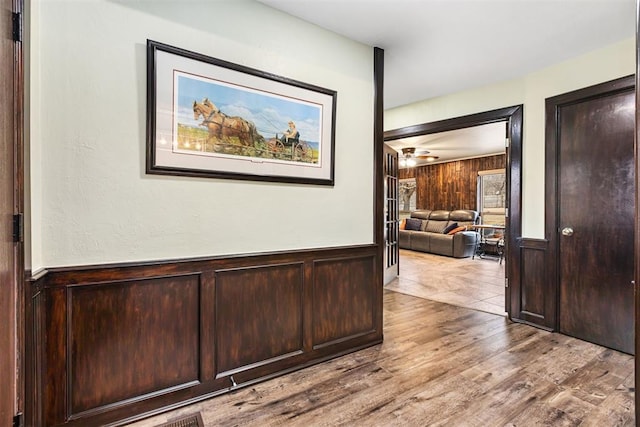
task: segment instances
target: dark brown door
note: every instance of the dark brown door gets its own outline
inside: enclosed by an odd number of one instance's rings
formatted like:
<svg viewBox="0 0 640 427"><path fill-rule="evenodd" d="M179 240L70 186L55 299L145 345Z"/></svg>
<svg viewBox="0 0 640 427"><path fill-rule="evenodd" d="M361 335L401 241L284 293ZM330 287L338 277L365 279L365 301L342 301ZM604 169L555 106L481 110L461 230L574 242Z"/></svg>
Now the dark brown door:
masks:
<svg viewBox="0 0 640 427"><path fill-rule="evenodd" d="M17 294L14 264L14 249L12 219L14 211L14 146L16 142L15 129L15 82L14 55L15 43L12 37L12 22L13 0L1 0L0 19L1 48L0 61L0 197L0 358L0 426L11 426L17 405L16 342L17 338L16 323L16 308Z"/></svg>
<svg viewBox="0 0 640 427"><path fill-rule="evenodd" d="M398 153L392 148L384 143L384 170L383 177L384 181L385 203L385 225L384 229L385 235L384 272L384 283L387 284L398 276L399 272L399 243L398 238L399 216L399 199L398 176L399 172L398 159Z"/></svg>
<svg viewBox="0 0 640 427"><path fill-rule="evenodd" d="M559 323L560 332L628 353L634 353L634 290L632 284L634 273L635 172L634 149L635 96L633 86L621 89L613 85L614 91L572 101L559 106L557 110L558 130L558 221Z"/></svg>

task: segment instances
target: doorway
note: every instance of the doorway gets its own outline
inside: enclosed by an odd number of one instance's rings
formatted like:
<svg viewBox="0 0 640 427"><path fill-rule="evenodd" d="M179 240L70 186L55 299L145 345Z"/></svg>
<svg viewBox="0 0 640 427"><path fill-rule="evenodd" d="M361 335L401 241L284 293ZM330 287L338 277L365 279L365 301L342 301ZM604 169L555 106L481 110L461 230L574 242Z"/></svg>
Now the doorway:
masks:
<svg viewBox="0 0 640 427"><path fill-rule="evenodd" d="M548 221L546 233L550 243L553 274L557 295L557 330L568 335L628 353L634 354L634 254L635 172L634 154L635 80L630 76L547 99L547 176L546 193Z"/></svg>
<svg viewBox="0 0 640 427"><path fill-rule="evenodd" d="M387 143L400 139L432 134L499 122L506 123L507 142L506 147L506 200L507 212L505 226L505 280L519 269L519 259L514 251L510 251L509 247L516 247L516 243L521 233L521 175L522 153L522 131L523 109L522 105L516 106L439 121L410 126L385 132L384 139ZM509 288L505 286L505 311L510 315L511 309L510 305L511 297Z"/></svg>

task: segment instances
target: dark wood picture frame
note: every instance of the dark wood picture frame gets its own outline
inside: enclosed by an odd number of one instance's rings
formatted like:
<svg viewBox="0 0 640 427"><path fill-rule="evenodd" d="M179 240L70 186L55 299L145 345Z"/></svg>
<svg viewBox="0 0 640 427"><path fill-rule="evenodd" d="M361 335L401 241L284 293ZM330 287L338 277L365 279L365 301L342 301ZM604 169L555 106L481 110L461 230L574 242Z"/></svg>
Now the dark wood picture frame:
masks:
<svg viewBox="0 0 640 427"><path fill-rule="evenodd" d="M151 174L325 185L334 185L335 141L335 127L337 96L336 91L298 81L147 39L147 106L146 173Z"/></svg>

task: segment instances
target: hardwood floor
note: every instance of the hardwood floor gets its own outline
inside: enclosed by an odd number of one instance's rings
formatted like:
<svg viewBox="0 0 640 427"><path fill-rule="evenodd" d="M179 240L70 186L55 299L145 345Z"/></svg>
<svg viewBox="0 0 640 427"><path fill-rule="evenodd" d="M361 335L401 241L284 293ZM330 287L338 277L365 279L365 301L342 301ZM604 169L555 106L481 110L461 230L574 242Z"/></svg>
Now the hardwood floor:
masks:
<svg viewBox="0 0 640 427"><path fill-rule="evenodd" d="M384 343L349 355L158 416L130 425L137 427L152 427L184 415L200 411L207 426L429 426L634 426L634 362L631 356L559 334L546 332L529 326L509 322L506 317L385 290L384 295Z"/></svg>
<svg viewBox="0 0 640 427"><path fill-rule="evenodd" d="M505 290L504 286L505 264L501 264L495 259L464 258L460 259L401 249L400 254L400 276L384 287L397 292L496 314L505 315Z"/></svg>

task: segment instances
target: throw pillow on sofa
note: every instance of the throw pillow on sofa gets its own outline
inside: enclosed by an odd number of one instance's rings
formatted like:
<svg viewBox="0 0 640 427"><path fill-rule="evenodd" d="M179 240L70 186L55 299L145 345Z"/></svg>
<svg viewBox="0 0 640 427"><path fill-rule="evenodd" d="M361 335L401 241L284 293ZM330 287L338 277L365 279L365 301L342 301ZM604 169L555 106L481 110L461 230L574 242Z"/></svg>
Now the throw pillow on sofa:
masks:
<svg viewBox="0 0 640 427"><path fill-rule="evenodd" d="M406 224L406 218L400 221L399 228L401 230L405 230Z"/></svg>
<svg viewBox="0 0 640 427"><path fill-rule="evenodd" d="M445 234L449 234L449 232L458 227L458 223L456 222L453 223L449 225L444 229L442 233Z"/></svg>
<svg viewBox="0 0 640 427"><path fill-rule="evenodd" d="M422 222L422 220L413 218L407 218L405 225L405 230L409 230L420 231Z"/></svg>
<svg viewBox="0 0 640 427"><path fill-rule="evenodd" d="M455 228L447 233L449 235L453 235L457 233L458 232L462 231L466 231L467 230L467 226L459 226Z"/></svg>

